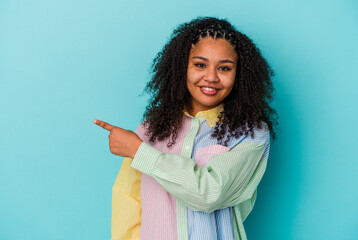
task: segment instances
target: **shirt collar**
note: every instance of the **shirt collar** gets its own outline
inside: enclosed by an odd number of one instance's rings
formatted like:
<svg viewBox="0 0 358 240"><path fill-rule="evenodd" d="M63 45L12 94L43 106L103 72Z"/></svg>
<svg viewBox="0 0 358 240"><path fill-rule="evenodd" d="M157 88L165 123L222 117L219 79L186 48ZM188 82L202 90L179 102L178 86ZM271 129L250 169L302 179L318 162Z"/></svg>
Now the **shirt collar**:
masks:
<svg viewBox="0 0 358 240"><path fill-rule="evenodd" d="M195 117L199 117L204 118L207 120L208 125L212 128L215 126L217 121L220 114L223 110L223 103L216 107L205 111L201 111L196 114ZM189 117L193 117L188 113L186 109L184 109L184 114Z"/></svg>

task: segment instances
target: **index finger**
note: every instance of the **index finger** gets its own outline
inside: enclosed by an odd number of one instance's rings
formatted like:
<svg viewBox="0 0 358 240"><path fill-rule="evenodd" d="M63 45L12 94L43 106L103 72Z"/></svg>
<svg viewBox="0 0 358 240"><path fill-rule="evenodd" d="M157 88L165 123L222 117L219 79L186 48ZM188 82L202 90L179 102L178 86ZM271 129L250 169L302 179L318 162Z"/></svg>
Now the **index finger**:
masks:
<svg viewBox="0 0 358 240"><path fill-rule="evenodd" d="M109 131L110 131L116 127L106 122L98 120L94 120L94 123L99 126Z"/></svg>

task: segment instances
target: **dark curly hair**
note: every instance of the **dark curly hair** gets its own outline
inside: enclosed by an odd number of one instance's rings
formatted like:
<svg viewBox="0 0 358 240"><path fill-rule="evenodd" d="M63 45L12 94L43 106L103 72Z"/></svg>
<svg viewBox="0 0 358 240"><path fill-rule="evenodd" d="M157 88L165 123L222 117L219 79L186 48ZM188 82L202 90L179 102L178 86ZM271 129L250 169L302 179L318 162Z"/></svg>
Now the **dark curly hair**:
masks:
<svg viewBox="0 0 358 240"><path fill-rule="evenodd" d="M271 79L274 73L253 42L244 34L235 29L227 20L210 17L199 17L189 22L181 24L175 29L167 43L154 59L151 70L153 74L145 89L151 96L149 103L143 116L144 124L147 128L147 134L152 142L168 139L168 148L174 144L182 122L184 108L191 109L190 94L186 86L188 61L191 48L202 38L209 37L226 39L234 48L238 55L238 62L234 86L232 90L223 102L224 109L221 113L215 127L212 137L217 138L219 144L226 145L231 137L237 138L243 135L249 135L254 136L254 128L261 128L265 127L269 129L274 140L275 137L275 127L277 123L277 115L270 105L274 89Z"/></svg>

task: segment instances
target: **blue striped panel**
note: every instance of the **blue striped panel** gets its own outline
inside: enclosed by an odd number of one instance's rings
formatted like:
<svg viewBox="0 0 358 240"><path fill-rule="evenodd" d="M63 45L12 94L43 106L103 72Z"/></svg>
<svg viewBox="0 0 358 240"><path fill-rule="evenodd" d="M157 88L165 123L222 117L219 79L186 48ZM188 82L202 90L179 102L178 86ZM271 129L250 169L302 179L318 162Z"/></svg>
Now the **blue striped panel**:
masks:
<svg viewBox="0 0 358 240"><path fill-rule="evenodd" d="M233 207L229 207L224 209L220 209L209 213L197 211L193 211L189 208L187 209L188 235L188 240L234 240L234 224ZM210 137L214 129L209 126L206 120L204 120L195 139L191 158L192 157L194 159L198 149L217 144L217 139ZM247 136L242 136L237 139L231 138L227 144L230 149L240 143L252 141L265 144L266 146L264 155L267 159L269 152L269 142L267 138L267 130L261 129L256 129L254 138Z"/></svg>

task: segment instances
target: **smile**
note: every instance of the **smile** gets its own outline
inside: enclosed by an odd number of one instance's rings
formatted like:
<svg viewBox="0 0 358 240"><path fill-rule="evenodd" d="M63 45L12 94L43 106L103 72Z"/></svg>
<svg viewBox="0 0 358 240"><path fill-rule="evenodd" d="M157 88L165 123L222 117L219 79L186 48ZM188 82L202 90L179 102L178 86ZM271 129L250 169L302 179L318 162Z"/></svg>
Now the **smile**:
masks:
<svg viewBox="0 0 358 240"><path fill-rule="evenodd" d="M206 95L215 95L218 91L218 89L207 87L200 87L202 93L204 93Z"/></svg>

